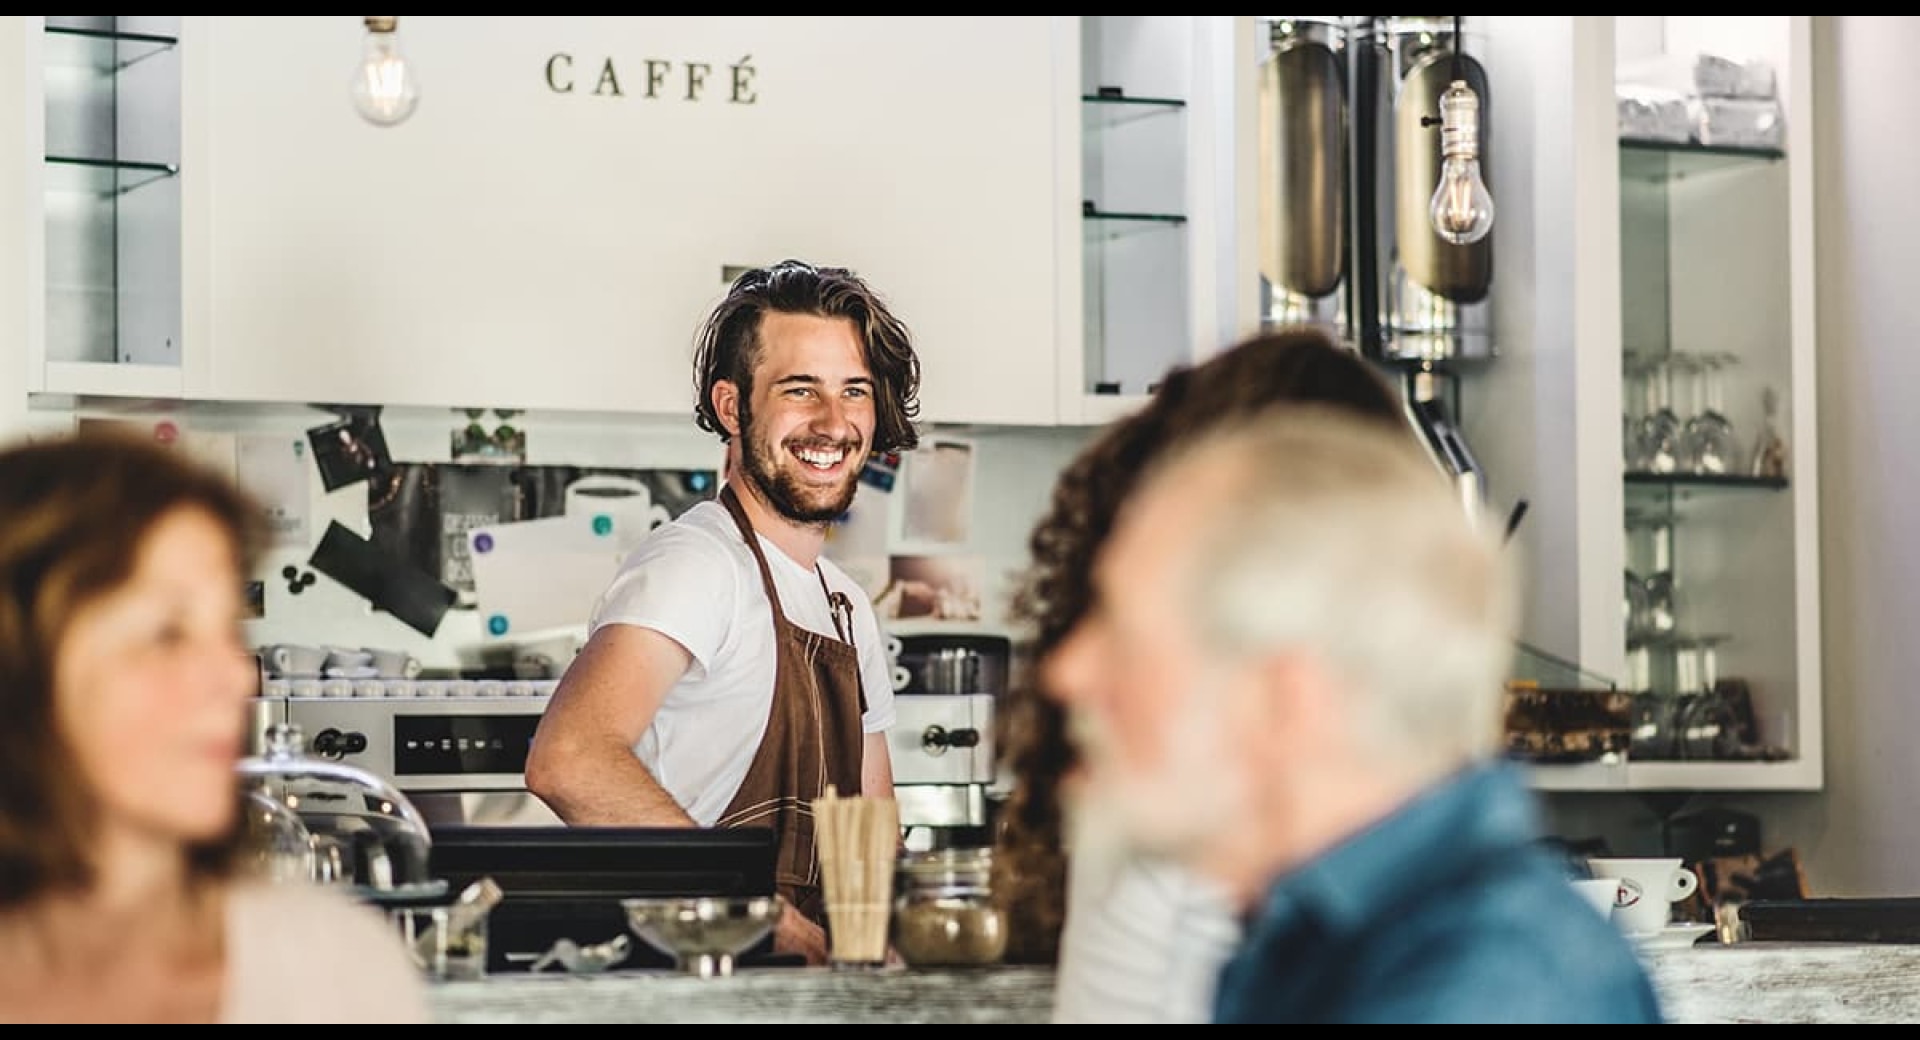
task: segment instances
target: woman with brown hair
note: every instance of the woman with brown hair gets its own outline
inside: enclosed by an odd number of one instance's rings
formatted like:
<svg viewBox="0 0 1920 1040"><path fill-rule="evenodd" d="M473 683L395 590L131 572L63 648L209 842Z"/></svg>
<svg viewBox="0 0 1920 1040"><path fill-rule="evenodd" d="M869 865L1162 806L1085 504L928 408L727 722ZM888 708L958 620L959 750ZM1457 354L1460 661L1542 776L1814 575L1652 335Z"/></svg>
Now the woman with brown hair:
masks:
<svg viewBox="0 0 1920 1040"><path fill-rule="evenodd" d="M238 760L245 750L258 669L241 638L242 590L260 543L260 510L226 479L149 440L92 431L15 445L0 454L0 832L0 1020L12 1022L425 1022L424 980L383 918L345 897L309 884L277 885L245 876Z"/></svg>
<svg viewBox="0 0 1920 1040"><path fill-rule="evenodd" d="M1029 536L1031 562L1014 593L1011 615L1022 632L1019 666L1001 718L1003 758L1014 781L996 834L995 882L1011 921L1008 961L1058 964L1054 1015L1057 1021L1203 1021L1207 1017L1214 973L1238 932L1224 900L1172 865L1142 862L1106 845L1097 834L1072 831L1063 794L1077 757L1059 705L1041 694L1034 664L1048 655L1088 610L1092 562L1143 469L1165 450L1221 422L1298 401L1335 405L1413 433L1395 391L1367 361L1317 328L1297 327L1255 336L1195 365L1174 367L1146 405L1102 431L1060 474L1047 512Z"/></svg>

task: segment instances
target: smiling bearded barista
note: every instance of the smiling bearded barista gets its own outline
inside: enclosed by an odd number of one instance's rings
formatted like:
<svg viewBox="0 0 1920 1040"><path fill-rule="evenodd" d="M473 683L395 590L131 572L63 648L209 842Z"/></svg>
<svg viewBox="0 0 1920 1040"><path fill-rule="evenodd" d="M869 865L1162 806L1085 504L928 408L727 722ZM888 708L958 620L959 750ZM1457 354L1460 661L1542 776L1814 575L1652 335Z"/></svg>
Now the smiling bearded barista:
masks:
<svg viewBox="0 0 1920 1040"><path fill-rule="evenodd" d="M588 640L557 686L533 740L526 767L526 785L570 825L773 827L777 835L776 887L791 906L774 932L775 949L826 963L824 917L810 804L830 784L845 794L894 797L886 734L896 718L887 662L872 604L858 583L822 555L829 525L849 508L868 455L914 447L919 369L907 329L862 280L846 270L789 261L740 275L701 329L696 356L697 422L728 445L726 479L718 497L649 532L629 555L591 614Z"/></svg>

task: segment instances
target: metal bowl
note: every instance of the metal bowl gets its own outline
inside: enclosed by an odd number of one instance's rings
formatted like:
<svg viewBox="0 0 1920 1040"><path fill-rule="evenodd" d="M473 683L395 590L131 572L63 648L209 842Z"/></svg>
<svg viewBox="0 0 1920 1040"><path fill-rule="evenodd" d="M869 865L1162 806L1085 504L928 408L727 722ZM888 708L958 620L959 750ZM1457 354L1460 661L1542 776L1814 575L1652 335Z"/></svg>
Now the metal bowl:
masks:
<svg viewBox="0 0 1920 1040"><path fill-rule="evenodd" d="M768 936L786 905L778 895L748 897L638 897L621 899L630 929L654 948L674 959L679 970L705 977L731 975L735 958Z"/></svg>

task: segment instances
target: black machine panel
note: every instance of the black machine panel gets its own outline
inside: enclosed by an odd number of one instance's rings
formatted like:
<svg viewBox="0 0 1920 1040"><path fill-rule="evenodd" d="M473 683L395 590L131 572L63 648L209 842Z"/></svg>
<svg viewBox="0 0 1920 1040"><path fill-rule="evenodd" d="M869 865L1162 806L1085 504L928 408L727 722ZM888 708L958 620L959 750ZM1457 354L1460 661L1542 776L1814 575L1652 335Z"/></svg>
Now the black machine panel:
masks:
<svg viewBox="0 0 1920 1040"><path fill-rule="evenodd" d="M430 853L431 873L457 892L478 878L491 877L503 890L502 902L491 911L488 972L524 971L530 962L563 937L585 947L628 934L634 950L620 970L671 966L670 960L630 934L620 899L644 896L749 896L773 894L776 845L771 828L682 828L457 826L434 831ZM739 959L742 965L785 963L771 951L770 939Z"/></svg>
<svg viewBox="0 0 1920 1040"><path fill-rule="evenodd" d="M504 715L400 714L393 716L393 768L395 777L466 774L523 774L530 744L541 717L537 714Z"/></svg>

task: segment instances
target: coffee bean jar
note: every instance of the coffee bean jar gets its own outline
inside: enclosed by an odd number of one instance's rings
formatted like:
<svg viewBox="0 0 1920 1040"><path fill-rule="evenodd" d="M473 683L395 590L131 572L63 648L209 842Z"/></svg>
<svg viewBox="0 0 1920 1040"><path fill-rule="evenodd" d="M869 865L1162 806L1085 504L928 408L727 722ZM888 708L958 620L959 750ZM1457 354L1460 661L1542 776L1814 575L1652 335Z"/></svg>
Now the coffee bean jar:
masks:
<svg viewBox="0 0 1920 1040"><path fill-rule="evenodd" d="M894 946L910 967L951 967L980 966L998 964L1006 951L1007 933L1004 913L991 897L991 848L977 847L902 853L896 872L896 896L892 927Z"/></svg>

